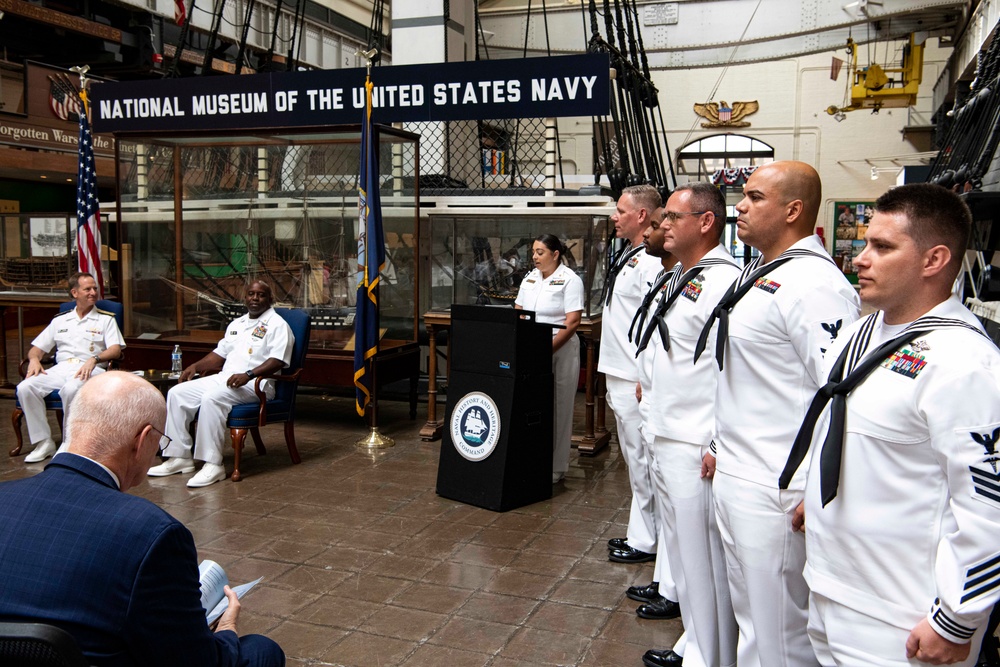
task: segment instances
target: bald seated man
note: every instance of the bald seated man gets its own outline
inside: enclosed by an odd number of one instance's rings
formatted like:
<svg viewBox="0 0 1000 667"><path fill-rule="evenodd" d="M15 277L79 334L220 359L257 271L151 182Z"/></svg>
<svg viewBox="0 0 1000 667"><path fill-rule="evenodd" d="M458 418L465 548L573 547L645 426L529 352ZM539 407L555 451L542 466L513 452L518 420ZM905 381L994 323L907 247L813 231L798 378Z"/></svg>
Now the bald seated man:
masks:
<svg viewBox="0 0 1000 667"><path fill-rule="evenodd" d="M822 197L820 176L808 163L784 160L759 167L746 181L743 199L736 205L738 238L759 252L722 299L703 330L695 355L713 354L720 372L716 395L715 456L705 456L706 475L713 474L716 511L725 554L732 602L739 628L737 660L740 667L814 667L818 664L806 633L808 590L802 574L805 561L804 534L791 531L791 518L804 493L806 466L784 490L778 488L779 478L812 397L824 382L823 356L841 331L859 317L859 298L814 232ZM718 320L728 320L728 327L719 326L717 344L705 350L711 330Z"/></svg>
<svg viewBox="0 0 1000 667"><path fill-rule="evenodd" d="M257 403L254 377L276 373L290 364L295 337L286 322L272 307L273 299L270 284L257 279L247 286L245 298L247 313L228 324L225 334L214 350L181 372L178 384L170 389L167 396L168 416L166 431L172 443L160 454L169 458L165 462L150 469L149 475L154 477L193 472L195 468L194 459L204 461L203 468L187 482L187 487L198 488L213 484L227 477L223 461L223 449L228 433L226 422L232 406L245 403ZM269 399L273 399L276 389L274 380L262 379L259 386ZM196 437L192 440L190 426L197 417ZM215 374L205 374L210 371L220 371Z"/></svg>
<svg viewBox="0 0 1000 667"><path fill-rule="evenodd" d="M91 378L78 393L68 427L72 435L69 451L57 454L43 472L32 477L0 484L0 594L0 615L55 625L71 633L91 665L108 667L280 667L285 664L284 653L274 641L259 635L237 636L240 602L227 586L229 605L214 633L208 627L201 599L196 551L192 535L180 522L146 499L125 493L142 482L159 449L167 444L163 435L166 403L157 389L137 376L119 371L110 371Z"/></svg>

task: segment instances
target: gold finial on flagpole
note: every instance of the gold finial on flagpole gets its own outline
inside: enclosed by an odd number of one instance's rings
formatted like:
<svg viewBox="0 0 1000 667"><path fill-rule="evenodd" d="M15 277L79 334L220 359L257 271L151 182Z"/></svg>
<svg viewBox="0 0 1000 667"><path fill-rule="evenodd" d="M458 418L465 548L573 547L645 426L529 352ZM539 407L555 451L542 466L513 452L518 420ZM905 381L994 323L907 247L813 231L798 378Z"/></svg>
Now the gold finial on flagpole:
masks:
<svg viewBox="0 0 1000 667"><path fill-rule="evenodd" d="M90 69L89 65L86 64L81 66L74 66L68 69L72 72L78 74L80 79L80 90L85 91L89 84L90 79L86 75Z"/></svg>
<svg viewBox="0 0 1000 667"><path fill-rule="evenodd" d="M365 57L367 65L366 66L366 73L370 78L370 73L372 65L372 62L379 52L377 48L374 47L368 50L358 50L355 54Z"/></svg>

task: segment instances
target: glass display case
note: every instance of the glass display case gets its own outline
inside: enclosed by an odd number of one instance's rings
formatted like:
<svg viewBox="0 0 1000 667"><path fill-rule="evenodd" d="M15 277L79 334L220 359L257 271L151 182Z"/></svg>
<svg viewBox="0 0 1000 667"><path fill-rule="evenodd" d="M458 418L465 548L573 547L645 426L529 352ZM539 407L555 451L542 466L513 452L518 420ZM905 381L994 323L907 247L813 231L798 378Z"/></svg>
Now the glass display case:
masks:
<svg viewBox="0 0 1000 667"><path fill-rule="evenodd" d="M469 304L513 305L521 282L533 266L531 254L533 240L540 234L550 233L559 237L568 249L564 262L583 280L585 295L584 319L593 319L601 313L603 306L601 295L606 267L606 248L613 226L609 218L614 206L604 199L594 206L575 206L563 208L529 208L430 212L427 239L428 252L421 254L429 266L421 267L426 298L423 311L445 311L454 303Z"/></svg>
<svg viewBox="0 0 1000 667"><path fill-rule="evenodd" d="M121 298L126 307L126 338L184 344L216 342L227 323L246 312L243 302L244 286L253 279L265 279L272 287L276 305L306 309L312 318L309 358L352 357L357 274L359 128L318 133L247 136L119 136L119 198L112 219L117 223L121 245L120 272ZM413 175L416 171L418 136L390 128L378 128L380 187L387 258L380 282L381 349L416 346L418 286L415 250L418 207ZM303 381L350 386L351 382L335 380L306 369Z"/></svg>
<svg viewBox="0 0 1000 667"><path fill-rule="evenodd" d="M473 208L455 207L429 213L426 226L421 228L420 241L421 310L429 337L427 421L420 431L422 440L436 440L444 425L437 412L438 377L436 353L438 334L450 329L450 309L453 304L513 305L522 280L533 267L531 252L533 241L541 233L557 235L568 249L564 262L579 275L584 285L585 308L578 332L583 341L581 351L586 395L582 433L573 437L580 454L593 455L607 445L610 433L605 429L603 392L598 385L596 353L601 334L602 297L607 260L607 248L614 230L610 218L616 207L609 198L598 196L541 198L535 202L509 202L507 207Z"/></svg>

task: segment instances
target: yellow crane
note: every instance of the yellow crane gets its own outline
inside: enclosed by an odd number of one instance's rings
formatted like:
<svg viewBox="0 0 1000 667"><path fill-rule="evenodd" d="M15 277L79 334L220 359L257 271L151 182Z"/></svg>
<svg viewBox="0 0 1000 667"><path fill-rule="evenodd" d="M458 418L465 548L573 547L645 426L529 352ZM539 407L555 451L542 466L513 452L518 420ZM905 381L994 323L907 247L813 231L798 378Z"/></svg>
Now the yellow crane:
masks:
<svg viewBox="0 0 1000 667"><path fill-rule="evenodd" d="M857 46L851 37L847 41L847 50L852 78L848 79L843 106L830 105L826 110L828 114L835 115L860 109L870 109L875 113L884 108L902 108L914 105L922 76L923 55L924 45L916 41L915 35L910 33L908 44L904 47L901 66L897 68L885 68L873 62L866 67L859 68L857 62Z"/></svg>

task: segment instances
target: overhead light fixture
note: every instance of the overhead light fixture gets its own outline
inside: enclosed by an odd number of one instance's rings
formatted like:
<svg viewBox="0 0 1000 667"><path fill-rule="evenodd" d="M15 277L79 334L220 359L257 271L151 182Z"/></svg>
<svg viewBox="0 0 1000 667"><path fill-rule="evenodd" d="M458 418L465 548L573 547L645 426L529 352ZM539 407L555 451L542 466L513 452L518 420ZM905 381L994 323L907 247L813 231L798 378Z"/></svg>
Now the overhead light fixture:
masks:
<svg viewBox="0 0 1000 667"><path fill-rule="evenodd" d="M879 176L878 168L872 165L871 170L871 180L876 181L874 180L878 180Z"/></svg>
<svg viewBox="0 0 1000 667"><path fill-rule="evenodd" d="M47 175L40 175L40 178L43 179L47 179Z"/></svg>
<svg viewBox="0 0 1000 667"><path fill-rule="evenodd" d="M846 118L846 114L842 111L838 110L833 116L833 117L837 122L841 122Z"/></svg>

